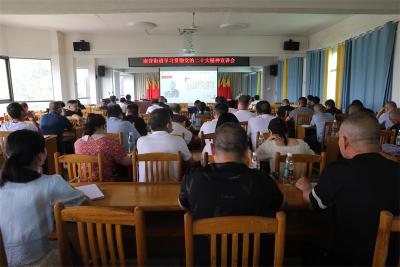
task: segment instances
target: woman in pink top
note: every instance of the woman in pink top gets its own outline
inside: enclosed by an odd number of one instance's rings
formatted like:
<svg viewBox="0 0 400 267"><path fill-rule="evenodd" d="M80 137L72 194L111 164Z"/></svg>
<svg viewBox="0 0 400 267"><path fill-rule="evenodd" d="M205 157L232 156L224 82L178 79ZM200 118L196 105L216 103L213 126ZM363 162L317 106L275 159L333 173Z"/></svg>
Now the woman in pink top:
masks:
<svg viewBox="0 0 400 267"><path fill-rule="evenodd" d="M130 166L132 161L130 157L125 150L123 146L116 141L105 136L106 121L102 115L90 113L88 116L85 126L84 136L76 141L74 145L76 154L92 155L96 155L100 153L102 161L103 171L103 180L112 180L112 176L113 170L116 166L118 164L125 166ZM94 178L98 180L98 168L94 167L93 174Z"/></svg>

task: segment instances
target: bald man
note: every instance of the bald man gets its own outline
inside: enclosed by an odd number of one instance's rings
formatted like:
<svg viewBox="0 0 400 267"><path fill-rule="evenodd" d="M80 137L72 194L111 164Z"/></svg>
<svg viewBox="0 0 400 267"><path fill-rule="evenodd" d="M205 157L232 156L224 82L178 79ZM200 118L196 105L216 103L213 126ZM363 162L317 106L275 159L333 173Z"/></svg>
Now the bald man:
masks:
<svg viewBox="0 0 400 267"><path fill-rule="evenodd" d="M387 210L399 216L399 200L400 190L399 165L395 162L382 157L379 153L380 149L379 140L380 133L378 120L373 116L362 111L350 116L342 123L339 133L339 145L341 153L345 160L332 163L321 176L318 183L314 188L306 178L300 178L295 185L303 192L303 199L317 210L333 209L335 215L334 220L335 235L331 260L330 264L341 266L346 265L371 266L379 220L379 214L381 210ZM400 252L398 246L394 251Z"/></svg>

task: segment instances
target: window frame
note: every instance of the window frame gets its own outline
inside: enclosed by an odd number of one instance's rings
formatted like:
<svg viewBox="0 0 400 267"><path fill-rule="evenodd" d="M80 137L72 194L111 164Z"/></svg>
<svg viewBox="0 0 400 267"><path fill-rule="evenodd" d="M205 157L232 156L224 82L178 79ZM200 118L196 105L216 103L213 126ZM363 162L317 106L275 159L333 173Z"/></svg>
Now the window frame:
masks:
<svg viewBox="0 0 400 267"><path fill-rule="evenodd" d="M89 72L89 68L87 67L76 67L75 70L74 77L75 75L76 87L76 96L78 100L81 99L90 99L90 89ZM87 69L88 71L88 80L86 86L86 91L87 93L85 97L79 97L79 93L77 79L77 70L79 69Z"/></svg>
<svg viewBox="0 0 400 267"><path fill-rule="evenodd" d="M9 58L8 56L4 56L0 55L0 59L1 59L5 60L8 84L9 95L9 99L0 99L0 104L9 103L13 101L14 99L13 95L13 91L11 75L10 63Z"/></svg>
<svg viewBox="0 0 400 267"><path fill-rule="evenodd" d="M33 102L48 102L55 101L54 86L53 70L53 66L51 58L38 58L20 57L8 57L9 65L9 70L10 74L9 77L9 81L12 85L12 73L10 63L10 59L19 59L38 60L46 60L50 61L50 67L51 79L52 95L52 99L48 99L32 100L31 101L27 100L18 100L18 102L28 102L26 103ZM13 87L11 88L12 94L12 98L10 102L15 102L14 95L14 89Z"/></svg>

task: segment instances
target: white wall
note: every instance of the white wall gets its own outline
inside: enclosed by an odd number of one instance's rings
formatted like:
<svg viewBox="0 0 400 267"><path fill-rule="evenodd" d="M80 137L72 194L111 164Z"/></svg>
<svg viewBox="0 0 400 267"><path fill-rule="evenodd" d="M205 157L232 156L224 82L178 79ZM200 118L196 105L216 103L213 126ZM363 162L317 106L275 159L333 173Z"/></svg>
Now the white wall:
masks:
<svg viewBox="0 0 400 267"><path fill-rule="evenodd" d="M383 25L389 21L400 21L400 14L393 15L354 15L330 27L311 35L309 39L309 49L311 50L333 46L350 38L354 37ZM395 55L393 73L393 79L392 100L399 104L400 104L400 24L397 30L397 37L395 49Z"/></svg>

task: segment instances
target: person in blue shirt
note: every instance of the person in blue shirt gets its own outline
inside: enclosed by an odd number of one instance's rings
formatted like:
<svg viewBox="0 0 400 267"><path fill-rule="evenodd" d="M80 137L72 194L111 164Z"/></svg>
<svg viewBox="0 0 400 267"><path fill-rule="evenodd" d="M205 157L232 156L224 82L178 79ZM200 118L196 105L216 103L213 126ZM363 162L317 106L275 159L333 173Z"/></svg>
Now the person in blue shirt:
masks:
<svg viewBox="0 0 400 267"><path fill-rule="evenodd" d="M57 135L57 143L59 152L64 152L63 141L63 135L64 129L69 129L73 128L73 126L66 117L62 116L62 107L59 101L52 101L49 105L49 113L41 117L40 122L40 126L41 130L44 135L48 135L52 134Z"/></svg>
<svg viewBox="0 0 400 267"><path fill-rule="evenodd" d="M126 150L129 150L129 146L128 141L129 133L132 132L136 142L139 137L141 136L132 123L123 120L123 115L121 107L118 105L112 105L108 107L107 131L107 133L122 133L123 139L123 144Z"/></svg>
<svg viewBox="0 0 400 267"><path fill-rule="evenodd" d="M323 138L322 135L323 129L325 125L325 122L330 121L334 122L334 116L330 113L326 113L325 110L324 106L321 104L317 104L315 105L314 106L314 114L311 121L311 125L312 125L316 126L317 138L318 142L321 143Z"/></svg>

